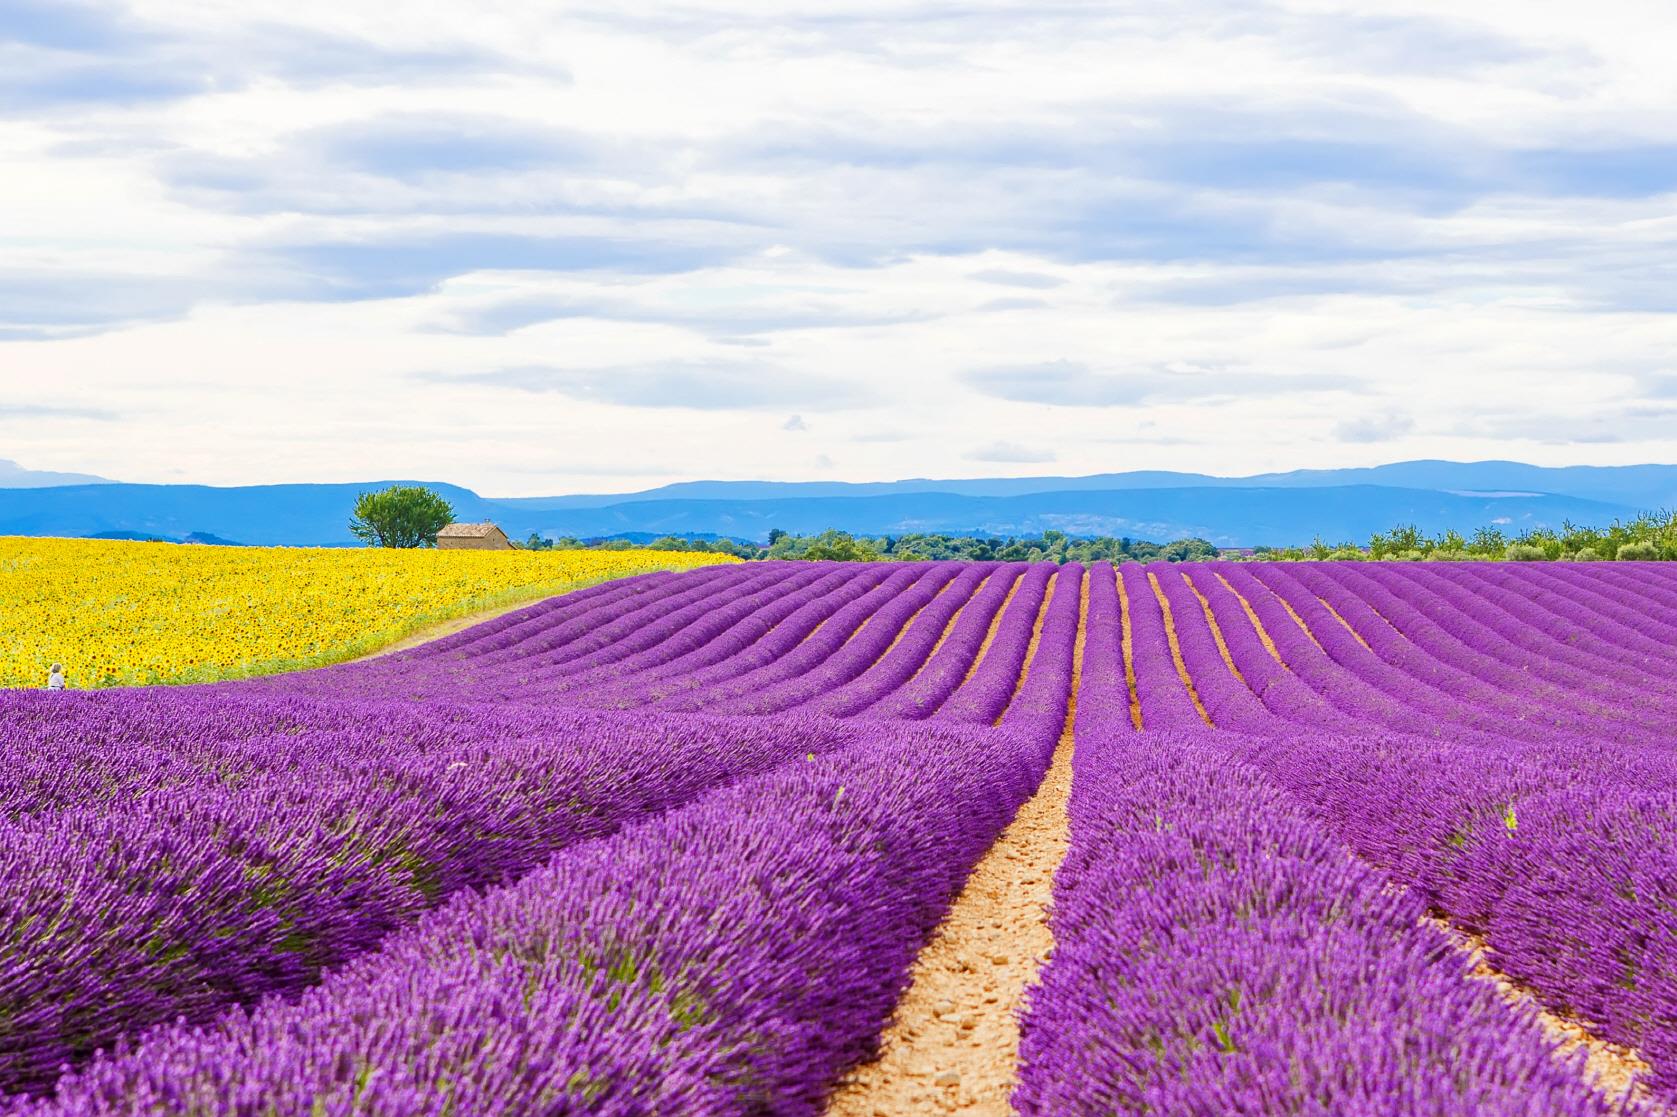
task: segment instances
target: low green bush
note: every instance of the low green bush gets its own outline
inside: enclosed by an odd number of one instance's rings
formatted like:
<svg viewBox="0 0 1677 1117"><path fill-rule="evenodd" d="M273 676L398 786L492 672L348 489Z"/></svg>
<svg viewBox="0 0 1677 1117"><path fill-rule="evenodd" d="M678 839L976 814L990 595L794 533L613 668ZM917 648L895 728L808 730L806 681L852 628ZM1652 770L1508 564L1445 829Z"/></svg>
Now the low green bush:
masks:
<svg viewBox="0 0 1677 1117"><path fill-rule="evenodd" d="M1618 547L1616 557L1618 561L1652 561L1660 558L1660 548L1654 542L1645 540L1626 543Z"/></svg>

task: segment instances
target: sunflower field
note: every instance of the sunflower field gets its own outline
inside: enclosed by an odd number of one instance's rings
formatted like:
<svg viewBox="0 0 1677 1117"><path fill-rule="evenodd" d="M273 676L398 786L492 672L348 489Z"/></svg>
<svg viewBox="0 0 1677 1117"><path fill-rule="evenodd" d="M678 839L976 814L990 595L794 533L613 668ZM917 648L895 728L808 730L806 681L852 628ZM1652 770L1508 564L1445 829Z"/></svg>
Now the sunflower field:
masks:
<svg viewBox="0 0 1677 1117"><path fill-rule="evenodd" d="M623 576L736 560L713 554L648 551L480 551L222 547L122 541L0 537L0 687L42 686L53 663L63 663L71 688L211 681L323 665L377 650L430 625L483 609L537 599Z"/></svg>

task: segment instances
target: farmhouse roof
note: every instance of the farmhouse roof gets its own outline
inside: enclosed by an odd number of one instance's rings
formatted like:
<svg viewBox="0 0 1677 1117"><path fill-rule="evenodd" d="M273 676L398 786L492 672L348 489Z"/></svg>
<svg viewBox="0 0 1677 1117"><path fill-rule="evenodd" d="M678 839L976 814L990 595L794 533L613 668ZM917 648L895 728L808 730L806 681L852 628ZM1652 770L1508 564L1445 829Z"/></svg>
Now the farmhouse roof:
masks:
<svg viewBox="0 0 1677 1117"><path fill-rule="evenodd" d="M501 530L493 522L473 523L456 523L446 524L438 533L438 537L475 538L483 538L488 537Z"/></svg>

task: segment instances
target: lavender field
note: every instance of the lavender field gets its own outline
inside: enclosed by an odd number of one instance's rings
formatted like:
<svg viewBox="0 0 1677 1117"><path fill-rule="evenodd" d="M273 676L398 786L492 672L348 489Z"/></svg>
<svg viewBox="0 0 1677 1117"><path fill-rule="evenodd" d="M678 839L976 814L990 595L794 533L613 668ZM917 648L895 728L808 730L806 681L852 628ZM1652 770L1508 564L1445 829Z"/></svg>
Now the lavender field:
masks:
<svg viewBox="0 0 1677 1117"><path fill-rule="evenodd" d="M628 578L546 601L432 643L375 660L243 682L91 692L0 694L0 1115L822 1114L839 1084L873 1058L924 949L982 859L1057 761L1070 757L1069 850L1053 879L1052 952L1026 993L1009 1062L1009 1104L1021 1114L1599 1114L1661 1111L1677 1102L1677 578L1669 564L866 564L758 562ZM965 1111L961 1085L927 1080L925 1111Z"/></svg>

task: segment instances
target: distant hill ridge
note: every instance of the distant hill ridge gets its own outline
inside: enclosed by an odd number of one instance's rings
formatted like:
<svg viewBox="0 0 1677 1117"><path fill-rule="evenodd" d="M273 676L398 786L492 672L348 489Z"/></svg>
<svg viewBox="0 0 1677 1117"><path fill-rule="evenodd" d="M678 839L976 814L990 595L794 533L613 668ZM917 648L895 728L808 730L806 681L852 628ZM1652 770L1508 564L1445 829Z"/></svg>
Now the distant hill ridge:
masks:
<svg viewBox="0 0 1677 1117"><path fill-rule="evenodd" d="M89 474L69 473L26 469L14 461L0 458L0 488L29 488L92 484L112 483L108 479Z"/></svg>
<svg viewBox="0 0 1677 1117"><path fill-rule="evenodd" d="M1508 492L1566 495L1645 508L1663 507L1677 501L1677 465L1543 467L1503 460L1463 463L1435 460L1419 460L1372 467L1333 469L1309 469L1231 477L1176 471L1129 471L1074 477L1055 476L973 479L908 479L886 482L693 481L675 483L633 493L511 498L505 502L547 509L584 508L652 500L687 499L743 499L758 500L938 492L974 496L1009 496L1062 491L1124 491L1138 489L1201 487L1323 488L1360 484L1445 491Z"/></svg>
<svg viewBox="0 0 1677 1117"><path fill-rule="evenodd" d="M633 493L495 499L447 483L382 481L230 487L88 483L0 489L0 534L184 538L190 535L251 544L345 545L349 511L357 493L395 483L428 483L452 502L461 520L494 520L513 536L711 534L761 540L772 527L803 534L832 528L873 535L918 532L1024 534L1049 530L1163 540L1196 535L1226 546L1358 540L1399 523L1415 523L1427 532L1495 525L1511 535L1530 527L1558 527L1563 520L1600 525L1647 510L1677 506L1677 465L1545 468L1515 462L1413 461L1360 469L1306 470L1234 478L1166 471L1134 471L1090 476L845 482L702 481L677 483Z"/></svg>

